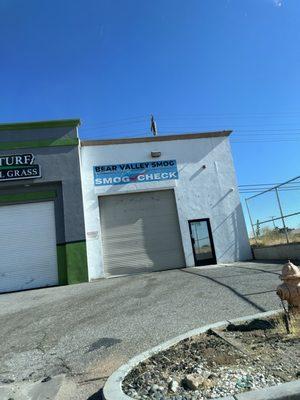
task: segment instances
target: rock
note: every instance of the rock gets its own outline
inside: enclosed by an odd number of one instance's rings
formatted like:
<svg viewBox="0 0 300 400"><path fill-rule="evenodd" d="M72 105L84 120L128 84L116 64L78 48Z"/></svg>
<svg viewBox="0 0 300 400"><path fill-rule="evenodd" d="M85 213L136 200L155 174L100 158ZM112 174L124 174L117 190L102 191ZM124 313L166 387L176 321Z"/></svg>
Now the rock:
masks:
<svg viewBox="0 0 300 400"><path fill-rule="evenodd" d="M151 387L150 391L153 392L157 391L159 388L160 387L156 384L153 384Z"/></svg>
<svg viewBox="0 0 300 400"><path fill-rule="evenodd" d="M202 387L206 389L209 389L213 387L214 385L214 381L211 379L203 379L203 383L202 381L201 386Z"/></svg>
<svg viewBox="0 0 300 400"><path fill-rule="evenodd" d="M14 383L14 380L9 378L2 378L0 382L3 384L9 384Z"/></svg>
<svg viewBox="0 0 300 400"><path fill-rule="evenodd" d="M205 376L209 379L217 378L218 376L219 375L213 372L212 372L207 375L209 376Z"/></svg>
<svg viewBox="0 0 300 400"><path fill-rule="evenodd" d="M175 393L177 390L179 386L179 384L176 380L172 379L169 383L169 390Z"/></svg>
<svg viewBox="0 0 300 400"><path fill-rule="evenodd" d="M131 390L128 390L127 394L130 396L136 396L137 392L133 389L129 389Z"/></svg>
<svg viewBox="0 0 300 400"><path fill-rule="evenodd" d="M190 374L185 376L182 382L183 386L191 390L197 390L199 386L203 383L204 379L204 378L198 375L192 374Z"/></svg>
<svg viewBox="0 0 300 400"><path fill-rule="evenodd" d="M51 380L51 378L52 377L48 376L41 380L42 384L43 383L47 382Z"/></svg>
<svg viewBox="0 0 300 400"><path fill-rule="evenodd" d="M160 386L156 384L153 384L150 389L150 393L152 393L156 394L156 392L162 392L166 389L162 386Z"/></svg>
<svg viewBox="0 0 300 400"><path fill-rule="evenodd" d="M279 378L285 382L288 382L290 379L289 378L284 372L280 371L276 371L273 373L274 377L275 377Z"/></svg>

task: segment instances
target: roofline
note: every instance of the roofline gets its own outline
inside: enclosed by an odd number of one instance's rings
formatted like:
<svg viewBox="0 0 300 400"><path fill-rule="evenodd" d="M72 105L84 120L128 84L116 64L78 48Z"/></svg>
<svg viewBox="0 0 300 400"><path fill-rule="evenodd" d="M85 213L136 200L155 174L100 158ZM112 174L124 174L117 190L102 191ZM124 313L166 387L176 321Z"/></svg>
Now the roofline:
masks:
<svg viewBox="0 0 300 400"><path fill-rule="evenodd" d="M28 122L6 123L1 123L0 126L0 131L9 130L18 130L39 129L48 128L65 127L69 126L73 127L77 127L81 124L80 119L63 119L61 120L40 121Z"/></svg>
<svg viewBox="0 0 300 400"><path fill-rule="evenodd" d="M202 138L221 137L225 137L229 136L232 132L232 130L227 130L223 131L219 131L198 133L175 134L171 135L157 136L150 137L132 138L106 139L108 140L81 140L80 142L82 146L110 145L121 144L137 143L150 142L169 141L178 140L185 140Z"/></svg>

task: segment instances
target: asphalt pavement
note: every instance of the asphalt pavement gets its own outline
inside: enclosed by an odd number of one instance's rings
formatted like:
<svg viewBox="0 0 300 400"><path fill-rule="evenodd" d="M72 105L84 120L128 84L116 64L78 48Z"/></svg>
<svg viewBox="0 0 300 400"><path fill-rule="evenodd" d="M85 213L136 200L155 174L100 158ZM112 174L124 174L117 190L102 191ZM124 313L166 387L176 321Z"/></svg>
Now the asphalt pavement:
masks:
<svg viewBox="0 0 300 400"><path fill-rule="evenodd" d="M279 308L280 302L275 293L283 263L246 262L222 266L190 268L101 280L90 283L5 294L0 295L0 384L5 384L32 381L65 373L79 386L75 400L97 399L97 393L110 373L133 356L177 335L205 324Z"/></svg>

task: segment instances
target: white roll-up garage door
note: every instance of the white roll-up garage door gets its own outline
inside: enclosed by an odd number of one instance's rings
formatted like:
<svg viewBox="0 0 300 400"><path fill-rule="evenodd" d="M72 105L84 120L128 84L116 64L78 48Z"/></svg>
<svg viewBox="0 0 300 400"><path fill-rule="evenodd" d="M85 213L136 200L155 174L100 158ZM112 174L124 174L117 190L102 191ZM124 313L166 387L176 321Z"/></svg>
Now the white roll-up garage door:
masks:
<svg viewBox="0 0 300 400"><path fill-rule="evenodd" d="M1 262L0 260L0 292L6 292L53 285L58 284L57 258L56 255L56 238L55 225L54 206L54 202L42 202L38 203L34 203L0 206L0 221L1 225L0 234Z"/></svg>
<svg viewBox="0 0 300 400"><path fill-rule="evenodd" d="M140 272L161 270L184 267L185 263L174 193L172 190L157 191L99 197L101 231L105 273L109 275L121 275Z"/></svg>

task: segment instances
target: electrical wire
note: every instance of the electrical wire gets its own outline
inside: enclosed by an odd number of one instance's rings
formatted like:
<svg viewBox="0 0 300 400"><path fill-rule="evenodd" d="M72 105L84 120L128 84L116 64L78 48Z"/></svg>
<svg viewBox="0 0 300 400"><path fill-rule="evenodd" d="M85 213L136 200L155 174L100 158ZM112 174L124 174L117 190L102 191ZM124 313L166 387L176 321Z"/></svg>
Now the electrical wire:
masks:
<svg viewBox="0 0 300 400"><path fill-rule="evenodd" d="M139 119L141 120L136 119L138 120L133 120L126 123L122 122L117 122L109 124L109 123L96 126L88 126L81 129L86 130L101 130L109 128L113 128L116 126L125 126L135 124L140 124L141 122L145 122L145 119Z"/></svg>
<svg viewBox="0 0 300 400"><path fill-rule="evenodd" d="M115 120L103 121L99 122L99 121L94 124L87 124L84 126L88 126L101 125L99 126L119 122L123 122L140 119L145 119L148 117L145 115L141 115L139 116L123 118Z"/></svg>
<svg viewBox="0 0 300 400"><path fill-rule="evenodd" d="M256 126L251 127L249 124L236 126L231 122L234 130L231 139L231 144L258 143L270 143L293 142L298 141L300 137L300 128L292 127L278 128L278 124L274 127L264 125L264 127L260 128ZM111 137L111 135L118 134L119 137L124 137L124 135L146 135L150 132L143 124L148 121L149 116L143 115L138 116L123 118L115 120L104 121L92 124L83 125L81 129L85 132L92 132L97 131L102 137ZM181 120L206 118L243 118L252 116L265 118L269 116L273 118L274 116L287 118L300 116L300 111L284 111L286 112L238 113L210 114L174 115L158 114L159 121ZM161 135L173 133L180 129L202 131L215 131L224 130L224 123L221 128L209 126L205 127L202 125L201 129L193 125L186 124L182 125L166 125L163 123L159 125L159 131ZM127 127L126 129L119 130L120 126ZM137 126L133 129L130 127Z"/></svg>

